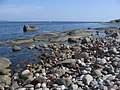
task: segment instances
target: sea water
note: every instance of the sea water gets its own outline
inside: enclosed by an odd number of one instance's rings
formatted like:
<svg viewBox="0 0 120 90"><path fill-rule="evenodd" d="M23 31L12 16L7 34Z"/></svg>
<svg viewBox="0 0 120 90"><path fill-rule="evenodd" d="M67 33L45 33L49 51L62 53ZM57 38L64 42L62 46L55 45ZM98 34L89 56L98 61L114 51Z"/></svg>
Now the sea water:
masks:
<svg viewBox="0 0 120 90"><path fill-rule="evenodd" d="M112 27L117 26L117 27L119 26L120 28L120 25L118 24L107 24L103 23L91 22L0 22L0 41L5 41L15 39L20 39L24 38L33 37L38 34L41 34L49 32L55 32L69 30L82 29L80 30L84 29L91 28L108 27ZM33 32L23 32L23 26L25 25L29 25L38 26L39 28L40 29ZM94 32L94 31L92 28L91 30Z"/></svg>

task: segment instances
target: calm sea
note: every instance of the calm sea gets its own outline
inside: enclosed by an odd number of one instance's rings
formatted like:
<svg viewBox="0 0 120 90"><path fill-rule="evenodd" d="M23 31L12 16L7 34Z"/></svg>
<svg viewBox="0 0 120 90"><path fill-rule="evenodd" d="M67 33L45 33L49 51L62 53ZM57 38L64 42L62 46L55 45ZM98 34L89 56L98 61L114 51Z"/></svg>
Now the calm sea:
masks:
<svg viewBox="0 0 120 90"><path fill-rule="evenodd" d="M106 27L120 27L120 24L107 24L103 23L87 22L0 22L0 42L14 39L19 39L33 37L38 34L41 34L51 32L55 32L69 30L73 30L78 29L85 30L87 28L91 28L91 29L90 29L93 33L97 31L93 30L92 29L93 28ZM4 45L6 46L0 46L0 57L4 57L9 58L12 62L12 70L14 70L18 67L24 66L23 67L28 63L35 63L39 60L36 57L40 55L41 52L42 54L42 51L36 50L28 50L27 47L28 45L19 46L23 49L21 51L17 52L12 52L12 46L8 45ZM39 28L39 30L30 32L23 32L23 26L25 25L29 25L38 26ZM103 31L100 31L101 35L103 35ZM38 43L40 44L43 42Z"/></svg>
<svg viewBox="0 0 120 90"><path fill-rule="evenodd" d="M3 41L15 39L19 39L29 37L33 37L38 34L50 32L54 32L68 30L81 29L85 29L90 27L91 28L106 27L115 26L119 26L120 28L120 25L118 24L105 24L101 23L85 22L0 22L0 41ZM23 26L25 25L31 25L38 26L39 28L39 30L32 32L23 32Z"/></svg>

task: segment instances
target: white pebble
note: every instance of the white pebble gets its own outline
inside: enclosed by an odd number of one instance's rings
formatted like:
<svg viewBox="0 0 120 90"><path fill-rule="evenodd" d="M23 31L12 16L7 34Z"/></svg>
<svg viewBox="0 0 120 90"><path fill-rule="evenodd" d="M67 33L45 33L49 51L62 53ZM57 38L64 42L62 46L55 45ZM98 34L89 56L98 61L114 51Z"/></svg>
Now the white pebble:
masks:
<svg viewBox="0 0 120 90"><path fill-rule="evenodd" d="M61 87L61 90L64 90L66 88L63 84Z"/></svg>
<svg viewBox="0 0 120 90"><path fill-rule="evenodd" d="M42 83L41 87L45 88L46 87L46 83Z"/></svg>

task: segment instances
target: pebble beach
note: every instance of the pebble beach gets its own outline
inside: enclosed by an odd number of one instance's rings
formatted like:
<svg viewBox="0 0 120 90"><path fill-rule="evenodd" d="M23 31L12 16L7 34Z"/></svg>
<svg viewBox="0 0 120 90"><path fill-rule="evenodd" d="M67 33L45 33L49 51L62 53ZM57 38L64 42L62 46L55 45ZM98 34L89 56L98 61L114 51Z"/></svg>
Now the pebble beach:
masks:
<svg viewBox="0 0 120 90"><path fill-rule="evenodd" d="M100 37L99 34L96 39L92 36L83 37L78 40L79 39L73 38L68 38L68 43L71 43L69 44L64 44L66 43L60 44L54 43L46 45L46 44L41 45L37 46L36 45L28 46L28 49L35 49L40 50L41 48L45 51L43 53L37 57L38 63L36 64L27 64L25 68L21 70L19 70L15 72L11 75L9 67L11 64L10 60L6 58L0 58L0 61L4 63L4 64L0 69L0 81L1 79L0 86L1 90L120 90L120 39L120 35L118 31L111 31L113 32L108 34L104 37ZM18 51L22 49L18 45L14 45L13 47L13 51Z"/></svg>

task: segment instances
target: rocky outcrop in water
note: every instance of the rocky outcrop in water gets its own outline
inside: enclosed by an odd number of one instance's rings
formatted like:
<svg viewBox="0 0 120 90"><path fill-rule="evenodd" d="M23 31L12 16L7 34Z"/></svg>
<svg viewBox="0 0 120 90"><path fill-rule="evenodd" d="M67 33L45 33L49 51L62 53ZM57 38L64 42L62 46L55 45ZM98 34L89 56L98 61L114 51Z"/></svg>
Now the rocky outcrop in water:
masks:
<svg viewBox="0 0 120 90"><path fill-rule="evenodd" d="M13 40L6 42L9 44L14 44L12 45L16 44L20 44L29 43L31 43L35 41L31 38L27 39L27 38L23 39L19 39Z"/></svg>
<svg viewBox="0 0 120 90"><path fill-rule="evenodd" d="M40 29L36 26L26 25L24 25L23 30L24 32L29 31L34 31Z"/></svg>
<svg viewBox="0 0 120 90"><path fill-rule="evenodd" d="M84 37L91 36L92 33L88 31L76 30L71 30L62 32L49 33L37 35L33 38L30 38L26 39L28 38L22 39L12 40L7 43L14 44L20 44L29 43L43 41L55 42L58 43L68 41L68 39L73 38L74 38L76 42L79 41L80 38Z"/></svg>
<svg viewBox="0 0 120 90"><path fill-rule="evenodd" d="M76 41L83 37L91 36L91 32L87 31L77 30L68 30L70 31L58 32L54 33L50 33L42 35L38 35L33 39L36 41L42 41L46 40L52 42L56 43L55 42L57 43L60 42L58 43L68 41L68 38L70 41L70 37L72 40L72 38L76 39Z"/></svg>
<svg viewBox="0 0 120 90"><path fill-rule="evenodd" d="M12 50L15 51L20 51L21 49L19 46L13 45Z"/></svg>

